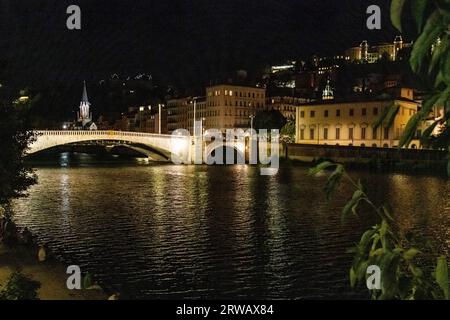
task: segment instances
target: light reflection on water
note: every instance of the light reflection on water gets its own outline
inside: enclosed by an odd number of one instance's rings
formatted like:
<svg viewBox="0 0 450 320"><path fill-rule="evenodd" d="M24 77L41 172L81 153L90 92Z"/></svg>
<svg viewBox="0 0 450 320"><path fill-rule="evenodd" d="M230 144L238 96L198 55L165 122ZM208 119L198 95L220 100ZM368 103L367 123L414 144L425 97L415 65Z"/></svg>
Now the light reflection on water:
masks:
<svg viewBox="0 0 450 320"><path fill-rule="evenodd" d="M76 263L95 274L106 288L140 298L351 298L360 296L348 287L347 270L352 258L345 251L356 242L364 227L365 221L354 221L341 226L339 212L352 191L349 186L343 186L331 202L325 201L322 189L326 177L311 178L304 167L281 167L279 175L272 177L259 176L259 168L243 166L213 167L134 165L108 166L97 164L72 167L38 169L39 183L30 190L30 197L15 201L16 219L20 226L27 226L54 250L57 256L68 263ZM375 175L364 173L352 173L365 181L371 195L377 201L390 200L403 230L414 230L432 237L440 248L449 251L450 232L449 182L435 177L411 176L393 174Z"/></svg>

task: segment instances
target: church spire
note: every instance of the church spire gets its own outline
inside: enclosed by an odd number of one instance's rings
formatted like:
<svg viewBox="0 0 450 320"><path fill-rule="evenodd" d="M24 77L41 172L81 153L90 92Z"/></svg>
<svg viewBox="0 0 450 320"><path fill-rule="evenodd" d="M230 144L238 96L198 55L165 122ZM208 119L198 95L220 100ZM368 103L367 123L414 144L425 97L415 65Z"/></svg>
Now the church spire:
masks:
<svg viewBox="0 0 450 320"><path fill-rule="evenodd" d="M81 123L83 127L88 123L92 122L92 116L90 112L90 104L88 100L88 99L86 83L84 80L83 89L82 98L80 103L78 117L78 121Z"/></svg>
<svg viewBox="0 0 450 320"><path fill-rule="evenodd" d="M87 92L86 83L85 81L83 82L84 84L82 98L81 102L84 103L82 102L89 104Z"/></svg>

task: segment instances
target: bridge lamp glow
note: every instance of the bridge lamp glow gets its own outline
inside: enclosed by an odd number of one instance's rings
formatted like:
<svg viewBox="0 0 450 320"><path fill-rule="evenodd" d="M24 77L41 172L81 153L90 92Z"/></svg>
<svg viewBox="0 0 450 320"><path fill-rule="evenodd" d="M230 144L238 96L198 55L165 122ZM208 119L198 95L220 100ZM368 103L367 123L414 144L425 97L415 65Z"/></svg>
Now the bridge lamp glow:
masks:
<svg viewBox="0 0 450 320"><path fill-rule="evenodd" d="M172 146L172 150L174 154L179 155L181 155L187 148L187 146L186 139L179 138L181 139L172 138L171 142Z"/></svg>

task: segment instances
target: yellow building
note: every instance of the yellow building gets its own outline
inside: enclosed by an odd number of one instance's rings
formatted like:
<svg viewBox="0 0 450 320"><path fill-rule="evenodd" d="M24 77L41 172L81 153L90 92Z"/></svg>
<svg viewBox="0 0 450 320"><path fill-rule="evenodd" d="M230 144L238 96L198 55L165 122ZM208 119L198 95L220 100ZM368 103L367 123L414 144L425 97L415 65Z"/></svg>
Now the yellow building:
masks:
<svg viewBox="0 0 450 320"><path fill-rule="evenodd" d="M413 89L402 89L399 98L387 100L343 101L332 100L319 102L298 107L296 113L296 143L303 144L329 145L375 147L383 147L387 148L398 147L400 139L409 120L418 110L419 104L413 100ZM384 110L393 105L399 106L399 110L394 119L392 125L388 128L383 124L376 130L373 126ZM420 144L418 139L411 141L410 148L419 148Z"/></svg>
<svg viewBox="0 0 450 320"><path fill-rule="evenodd" d="M206 130L211 129L218 129L222 131L234 128L239 128L248 129L251 125L250 117L255 115L260 111L265 110L266 91L263 88L240 86L225 84L206 88L206 103L203 115L204 121L203 126Z"/></svg>

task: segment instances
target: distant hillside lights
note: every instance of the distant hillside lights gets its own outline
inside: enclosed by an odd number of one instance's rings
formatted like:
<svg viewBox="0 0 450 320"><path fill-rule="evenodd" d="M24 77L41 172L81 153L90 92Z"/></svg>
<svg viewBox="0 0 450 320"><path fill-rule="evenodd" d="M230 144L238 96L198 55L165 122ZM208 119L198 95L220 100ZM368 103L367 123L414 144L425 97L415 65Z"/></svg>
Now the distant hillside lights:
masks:
<svg viewBox="0 0 450 320"><path fill-rule="evenodd" d="M385 57L389 61L397 61L401 59L400 52L404 49L412 47L412 42L406 43L401 36L397 36L392 43L383 43L372 46L369 45L368 41L364 40L359 46L350 48L345 51L345 60L356 63L376 63Z"/></svg>

